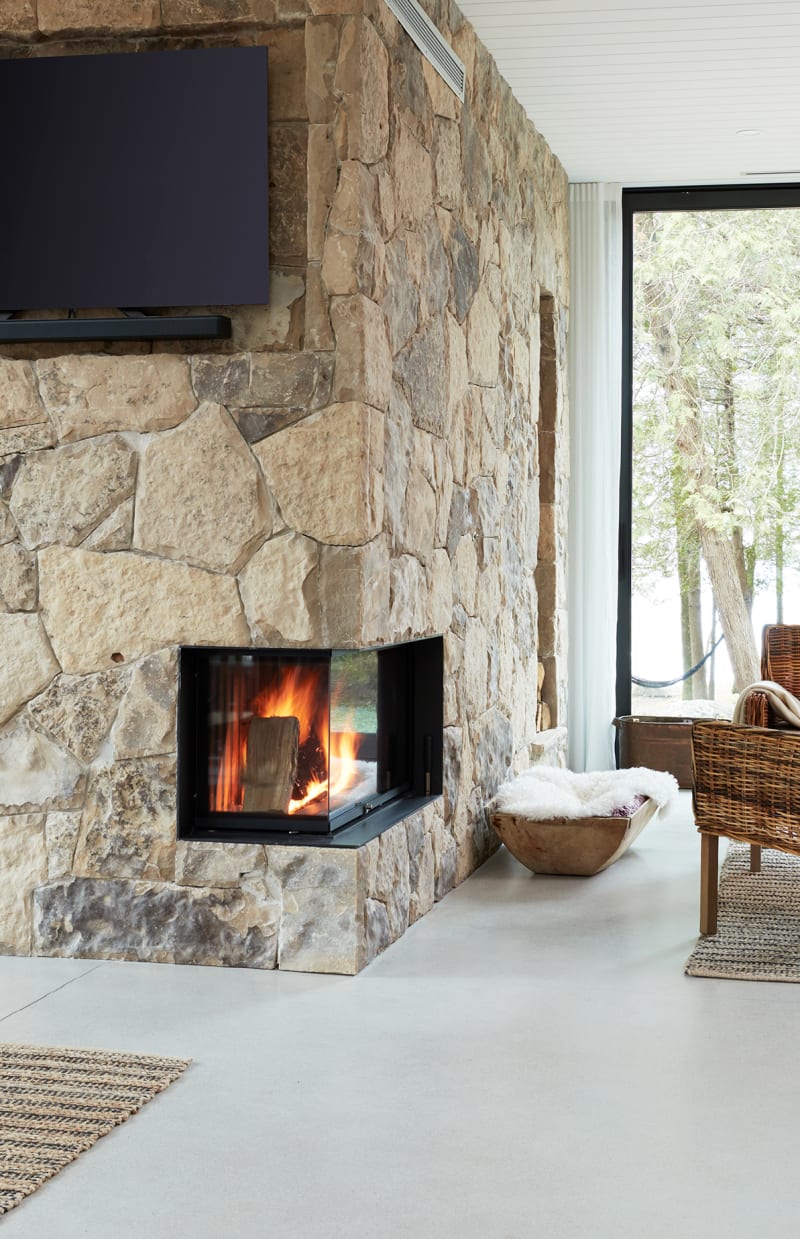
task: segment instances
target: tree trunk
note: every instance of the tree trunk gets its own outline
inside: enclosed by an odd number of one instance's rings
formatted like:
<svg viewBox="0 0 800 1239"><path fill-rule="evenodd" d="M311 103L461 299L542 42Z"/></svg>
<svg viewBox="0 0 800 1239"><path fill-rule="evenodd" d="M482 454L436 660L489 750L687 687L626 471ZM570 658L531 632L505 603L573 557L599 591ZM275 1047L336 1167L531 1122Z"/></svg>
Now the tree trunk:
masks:
<svg viewBox="0 0 800 1239"><path fill-rule="evenodd" d="M726 537L695 508L693 516L734 674L734 691L739 691L759 676L759 662L741 570L741 561L737 555L733 540ZM664 387L669 401L676 413L676 445L681 458L681 464L694 494L707 497L716 493L715 482L709 463L701 424L697 415L698 399L680 365L680 346L672 323L657 306L651 306L651 330L657 343L664 366Z"/></svg>

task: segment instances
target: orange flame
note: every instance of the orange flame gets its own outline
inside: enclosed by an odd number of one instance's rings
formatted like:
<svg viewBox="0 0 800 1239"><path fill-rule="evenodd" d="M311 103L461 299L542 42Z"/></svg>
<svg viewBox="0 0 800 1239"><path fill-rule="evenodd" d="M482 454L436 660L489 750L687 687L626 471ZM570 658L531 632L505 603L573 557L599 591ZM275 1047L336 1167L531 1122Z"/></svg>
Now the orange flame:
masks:
<svg viewBox="0 0 800 1239"><path fill-rule="evenodd" d="M242 775L246 765L248 728L251 717L297 717L300 725L299 746L317 741L320 751L316 769L310 774L301 796L289 802L288 814L296 814L308 806L316 813L328 811L329 799L344 793L357 782L356 756L358 744L357 734L351 731L337 732L330 736L327 691L327 668L318 665L298 663L284 671L278 683L262 688L248 701L248 677L240 667L223 667L218 688L219 706L225 720L224 740L216 782L212 790L212 809L217 812L241 812L244 798Z"/></svg>

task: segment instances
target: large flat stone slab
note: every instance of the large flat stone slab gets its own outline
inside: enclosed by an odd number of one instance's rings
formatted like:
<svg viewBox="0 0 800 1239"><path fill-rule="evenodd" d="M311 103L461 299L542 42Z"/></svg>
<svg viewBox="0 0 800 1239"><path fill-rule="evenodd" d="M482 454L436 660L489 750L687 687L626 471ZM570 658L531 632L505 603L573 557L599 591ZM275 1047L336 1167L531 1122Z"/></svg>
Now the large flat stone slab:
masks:
<svg viewBox="0 0 800 1239"><path fill-rule="evenodd" d="M126 663L170 645L188 644L247 645L250 639L235 579L180 563L150 558L130 552L105 553L53 546L40 552L40 598L46 627L63 669L73 675L108 669L116 652ZM0 617L0 625L6 620L28 617Z"/></svg>
<svg viewBox="0 0 800 1239"><path fill-rule="evenodd" d="M39 886L34 893L34 952L44 956L137 960L151 962L270 968L275 967L278 909L261 880L240 889L218 890L158 883L70 878Z"/></svg>

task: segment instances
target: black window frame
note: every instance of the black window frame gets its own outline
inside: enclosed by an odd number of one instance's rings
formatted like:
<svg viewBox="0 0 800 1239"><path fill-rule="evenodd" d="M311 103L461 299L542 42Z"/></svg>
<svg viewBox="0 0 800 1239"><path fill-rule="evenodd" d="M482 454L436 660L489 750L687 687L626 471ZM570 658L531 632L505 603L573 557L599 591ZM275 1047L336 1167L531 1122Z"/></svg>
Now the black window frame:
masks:
<svg viewBox="0 0 800 1239"><path fill-rule="evenodd" d="M616 709L617 717L631 714L632 559L633 339L633 216L640 212L663 211L744 210L779 208L800 208L800 183L780 184L622 188L622 360L621 443L619 509Z"/></svg>

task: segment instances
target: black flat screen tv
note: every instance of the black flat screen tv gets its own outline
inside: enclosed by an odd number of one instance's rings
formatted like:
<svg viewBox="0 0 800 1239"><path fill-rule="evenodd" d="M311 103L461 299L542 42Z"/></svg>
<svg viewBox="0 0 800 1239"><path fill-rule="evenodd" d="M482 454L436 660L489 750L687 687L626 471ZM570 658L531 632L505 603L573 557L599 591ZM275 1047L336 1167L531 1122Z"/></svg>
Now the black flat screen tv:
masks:
<svg viewBox="0 0 800 1239"><path fill-rule="evenodd" d="M3 170L3 191L0 195L0 309L8 315L18 311L104 308L205 307L269 302L268 224L267 49L262 46L190 50L27 58L0 61L0 114L4 119L0 164Z"/></svg>

